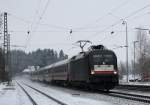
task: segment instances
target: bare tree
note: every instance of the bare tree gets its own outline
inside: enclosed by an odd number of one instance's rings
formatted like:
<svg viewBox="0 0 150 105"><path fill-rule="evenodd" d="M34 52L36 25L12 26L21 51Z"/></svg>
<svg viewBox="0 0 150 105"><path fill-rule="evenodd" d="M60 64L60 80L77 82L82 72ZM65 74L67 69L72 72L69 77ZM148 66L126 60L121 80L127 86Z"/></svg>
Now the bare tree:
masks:
<svg viewBox="0 0 150 105"><path fill-rule="evenodd" d="M120 62L119 69L119 78L122 79L124 74L125 76L126 74L126 64L124 62Z"/></svg>
<svg viewBox="0 0 150 105"><path fill-rule="evenodd" d="M140 74L143 79L145 79L145 75L148 74L149 74L150 70L149 71L150 65L149 66L150 56L150 39L147 33L147 30L142 30L142 28L139 28L138 32L137 30L137 36L136 38L139 43L138 42L138 47L136 47L137 62L136 60L137 64L136 62L136 73Z"/></svg>

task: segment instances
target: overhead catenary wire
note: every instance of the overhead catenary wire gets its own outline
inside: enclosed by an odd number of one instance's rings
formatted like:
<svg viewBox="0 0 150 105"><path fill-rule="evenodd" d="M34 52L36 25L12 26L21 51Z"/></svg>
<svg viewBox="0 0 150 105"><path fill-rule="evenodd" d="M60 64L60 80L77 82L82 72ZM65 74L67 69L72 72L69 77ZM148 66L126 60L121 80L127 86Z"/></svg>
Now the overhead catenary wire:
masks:
<svg viewBox="0 0 150 105"><path fill-rule="evenodd" d="M140 18L146 15L150 15L150 12L146 12L148 13L145 13L141 15L136 16L128 20L128 21L133 22L133 20L139 19Z"/></svg>
<svg viewBox="0 0 150 105"><path fill-rule="evenodd" d="M39 0L38 6L35 12L35 16L34 14L33 20L31 24L31 31L34 23L35 20L36 22L36 16L38 15L40 8L41 0Z"/></svg>
<svg viewBox="0 0 150 105"><path fill-rule="evenodd" d="M120 45L122 46L118 45L113 45L116 47L112 48L114 50L122 48L125 48L127 46L125 45ZM146 41L147 44L149 41L149 39L145 38L147 39L139 40L142 41ZM130 42L129 44L128 47L131 47L129 45L131 45L132 47L133 43L134 42ZM150 47L150 46L146 46L146 47ZM138 40L136 41L140 42ZM144 46L143 44L142 46ZM141 43L139 43L139 44L140 44ZM139 48L139 50L140 50L140 49Z"/></svg>
<svg viewBox="0 0 150 105"><path fill-rule="evenodd" d="M131 17L139 12L140 12L149 7L150 7L150 4L149 4L147 5L146 5L143 7L133 12L124 18L125 19L127 19Z"/></svg>
<svg viewBox="0 0 150 105"><path fill-rule="evenodd" d="M130 0L126 0L124 1L116 7L115 7L107 12L107 13L102 16L97 18L93 23L90 23L78 28L74 28L73 30L83 30L89 28L90 28L90 26L101 21L102 21L102 19L111 14L114 14L111 12L118 10L120 9L118 8L121 8L130 2L132 1Z"/></svg>
<svg viewBox="0 0 150 105"><path fill-rule="evenodd" d="M8 16L10 16L16 19L25 23L30 24L32 21L24 19L24 18L19 17L14 14L7 12L8 14Z"/></svg>
<svg viewBox="0 0 150 105"><path fill-rule="evenodd" d="M43 11L39 17L39 19L36 24L35 28L33 28L33 31L37 31L35 30L37 29L39 24L43 17L46 11L51 0L48 0L45 6ZM30 42L34 34L34 32L31 37L31 33L29 37L30 38L27 38L25 50L27 49L28 44L30 44ZM31 29L31 31L32 31L32 30Z"/></svg>
<svg viewBox="0 0 150 105"><path fill-rule="evenodd" d="M101 30L103 31L100 30L99 32L101 33L102 32L108 32L104 30L105 31ZM40 32L38 30L34 31L29 31L32 32L37 32L35 31ZM72 31L75 32L81 32L79 31ZM112 24L110 28L114 26ZM39 26L41 24L39 21ZM82 31L85 32L87 31ZM109 28L108 27L108 29L109 29ZM106 28L106 30L107 30L107 29ZM43 32L44 32L44 31L43 30ZM46 31L45 30L45 32L46 32Z"/></svg>
<svg viewBox="0 0 150 105"><path fill-rule="evenodd" d="M113 27L119 24L121 21L126 20L138 13L147 8L150 7L150 4L146 5L143 7L131 13L127 16L121 19L120 19L107 27L103 29L98 32L96 32L96 33L91 35L88 37L87 38L87 39L91 38L89 39L93 38L102 32L111 28L112 27Z"/></svg>
<svg viewBox="0 0 150 105"><path fill-rule="evenodd" d="M48 24L44 24L40 23L40 25L44 25L52 28L64 29L68 31L69 29L69 28L55 25ZM25 22L29 23L32 22L19 17L16 17L14 14L13 16L20 20ZM72 31L75 32L81 32L79 31ZM86 32L86 31L82 31L85 32ZM31 30L30 32L32 32ZM127 2L127 1L126 0L126 2ZM144 8L145 8L145 7L144 6ZM115 8L114 7L114 9L115 9ZM117 9L117 8L116 7L116 9ZM11 15L12 15L12 14L11 13ZM35 31L34 30L34 32L35 32ZM89 31L87 31L87 32L88 32ZM94 32L94 31L93 30L93 32Z"/></svg>
<svg viewBox="0 0 150 105"><path fill-rule="evenodd" d="M43 17L48 7L49 3L51 0L48 0L43 11L39 17L39 18L34 29L32 30L36 30L37 29L39 24Z"/></svg>
<svg viewBox="0 0 150 105"><path fill-rule="evenodd" d="M113 27L119 24L121 21L126 20L138 13L147 8L150 7L150 4L146 5L143 7L131 13L127 16L123 18L120 19L107 27L101 30L100 31L93 34L87 37L86 39L91 39L98 35L99 34L111 28L112 27ZM104 39L100 39L103 40L107 37L102 38Z"/></svg>
<svg viewBox="0 0 150 105"><path fill-rule="evenodd" d="M109 12L107 13L103 16L99 18L95 21L95 22L99 23L97 22L103 19L103 18L109 15L112 15L110 16L116 17L116 16L117 15L114 16L114 14L111 12L114 10L118 10L119 8L120 7L121 7L128 3L129 1L128 0L126 1L122 3L121 4L121 5L117 6L119 7L116 7ZM133 12L127 16L123 18L122 19L124 19L124 20L131 17L132 16L145 9L149 7L150 5L149 3L148 5L146 5L143 7ZM85 29L88 27L83 27L79 28L75 28L76 31L76 29L83 30L81 29ZM89 26L93 24L87 24L89 25L85 25L85 26ZM117 16L117 17L118 18L120 17ZM121 19L121 16L120 18Z"/></svg>
<svg viewBox="0 0 150 105"><path fill-rule="evenodd" d="M40 25L52 28L57 29L66 30L68 30L71 29L63 26L60 26L52 24L44 23L39 23L39 25ZM21 17L15 15L11 13L8 13L8 15L13 17L14 18L27 24L32 24L32 21L30 20L25 19Z"/></svg>
<svg viewBox="0 0 150 105"><path fill-rule="evenodd" d="M67 31L63 31L59 30L61 31L57 30L36 30L38 31L33 31L31 32L38 33L50 33L59 32L57 33L62 32L69 32ZM14 33L27 33L27 31L23 30L11 30L7 32ZM97 30L94 31L76 31L74 32L79 32L84 33L91 32L95 33L93 32L101 32ZM115 30L115 32L120 32L118 33L124 32L126 31L119 30ZM108 33L109 32L110 34L110 31L100 31L103 33ZM131 29L128 31L133 32L133 29L135 28Z"/></svg>

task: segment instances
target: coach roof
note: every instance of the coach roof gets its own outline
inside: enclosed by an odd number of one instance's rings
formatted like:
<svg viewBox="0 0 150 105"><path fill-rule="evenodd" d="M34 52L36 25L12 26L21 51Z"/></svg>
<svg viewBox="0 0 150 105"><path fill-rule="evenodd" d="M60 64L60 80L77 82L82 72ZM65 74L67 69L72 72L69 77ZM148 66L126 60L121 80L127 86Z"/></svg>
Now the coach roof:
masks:
<svg viewBox="0 0 150 105"><path fill-rule="evenodd" d="M65 60L60 61L53 64L54 68L56 66L64 65L62 64L67 64L69 61L69 59L65 59Z"/></svg>

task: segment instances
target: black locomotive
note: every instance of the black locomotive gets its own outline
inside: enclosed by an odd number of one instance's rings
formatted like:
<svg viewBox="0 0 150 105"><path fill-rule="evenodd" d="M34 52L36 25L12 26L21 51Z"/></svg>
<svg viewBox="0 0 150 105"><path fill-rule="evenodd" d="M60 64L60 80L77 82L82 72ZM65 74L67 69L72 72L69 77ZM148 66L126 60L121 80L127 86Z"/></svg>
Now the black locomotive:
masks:
<svg viewBox="0 0 150 105"><path fill-rule="evenodd" d="M85 86L95 88L109 91L109 90L114 88L114 86L118 84L118 73L117 62L117 58L114 52L105 48L103 45L99 45L95 46L91 46L88 51L79 53L78 55L72 57L72 58L55 63L39 69L33 72L32 75L32 79L35 80L50 82L54 82L68 85L71 84L76 84L81 86Z"/></svg>

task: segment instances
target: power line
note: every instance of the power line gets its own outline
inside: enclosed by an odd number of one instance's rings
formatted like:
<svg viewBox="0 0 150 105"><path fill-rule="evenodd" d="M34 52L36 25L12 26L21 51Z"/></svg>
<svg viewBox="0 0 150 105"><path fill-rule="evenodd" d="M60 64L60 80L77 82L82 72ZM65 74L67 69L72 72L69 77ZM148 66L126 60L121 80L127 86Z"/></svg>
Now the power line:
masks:
<svg viewBox="0 0 150 105"><path fill-rule="evenodd" d="M46 33L50 33L53 32L51 33L56 32L67 32L69 31L64 31L50 30L36 30L38 31L33 31L31 32L38 33L44 33L42 32ZM7 32L12 33L14 32L15 33L27 33L27 31L23 30L11 30ZM101 31L95 30L97 31L73 31L76 32L81 32L85 33L94 32L99 32L106 33L111 31ZM119 33L124 32L126 31L116 30L114 31L117 32L121 32ZM131 32L133 31L131 30L130 30ZM29 32L28 35L30 32L29 30ZM134 29L134 28L133 27L133 29Z"/></svg>
<svg viewBox="0 0 150 105"><path fill-rule="evenodd" d="M96 32L96 33L91 35L88 37L86 38L90 39L88 38L93 38L106 30L110 29L109 28L113 27L119 23L120 23L121 20L120 20L118 21L117 21L111 25L98 32Z"/></svg>
<svg viewBox="0 0 150 105"><path fill-rule="evenodd" d="M37 29L39 24L43 17L48 7L49 3L51 0L48 0L42 13L40 16L38 21L34 29L33 30L36 31L36 29ZM26 46L25 50L26 50L28 45L32 38L30 34L30 37L28 39L27 37ZM33 33L32 37L34 35ZM31 31L32 31L32 30L31 30Z"/></svg>
<svg viewBox="0 0 150 105"><path fill-rule="evenodd" d="M123 2L116 7L115 7L107 12L107 13L102 16L98 18L92 23L84 25L83 27L75 28L75 30L80 30L85 29L96 23L99 23L97 22L102 21L102 19L111 14L112 14L113 11L119 10L119 8L121 8L127 4L127 3L131 2L131 0L127 0Z"/></svg>
<svg viewBox="0 0 150 105"><path fill-rule="evenodd" d="M115 26L116 25L121 21L129 18L140 12L145 9L149 7L150 7L150 4L149 4L147 5L146 5L143 7L133 12L127 16L123 18L120 18L120 20L109 26L100 31L95 33L96 34L94 34L90 36L94 36L102 32L103 32L108 29ZM114 8L114 9L118 9L116 8L118 7ZM111 14L109 13L111 12L107 13L107 14ZM87 37L90 38L92 37ZM123 4L123 3L122 2L122 4ZM100 17L100 19L101 19L101 18Z"/></svg>
<svg viewBox="0 0 150 105"><path fill-rule="evenodd" d="M38 6L35 12L35 14L33 20L31 24L31 29L32 31L32 27L34 23L34 22L36 19L36 15L38 14L41 2L41 0L39 0Z"/></svg>
<svg viewBox="0 0 150 105"><path fill-rule="evenodd" d="M146 15L150 14L149 12L145 13L143 15L139 15L132 18L127 21L129 21L134 22L131 20L134 20L145 16Z"/></svg>
<svg viewBox="0 0 150 105"><path fill-rule="evenodd" d="M42 13L39 17L39 19L36 26L34 30L36 30L37 29L39 24L43 17L48 7L49 3L51 0L48 0Z"/></svg>
<svg viewBox="0 0 150 105"><path fill-rule="evenodd" d="M25 23L29 24L30 23L32 22L29 20L27 20L23 18L17 16L11 13L8 13L8 15L14 17L14 18L24 22Z"/></svg>
<svg viewBox="0 0 150 105"><path fill-rule="evenodd" d="M125 19L129 18L138 13L139 12L140 12L145 9L149 7L150 7L150 4L147 5L133 12L124 18Z"/></svg>
<svg viewBox="0 0 150 105"><path fill-rule="evenodd" d="M68 30L71 29L66 27L50 24L45 23L47 24L44 23L39 23L39 25L45 26L58 29L62 29L65 30L63 29ZM13 14L8 13L8 15L9 15L15 18L16 19L28 24L32 24L32 21L30 20L25 19L21 17L19 17Z"/></svg>
<svg viewBox="0 0 150 105"><path fill-rule="evenodd" d="M133 12L127 16L119 20L112 24L100 31L95 33L96 34L90 35L91 36L87 38L94 38L96 36L100 33L104 31L109 29L110 28L115 26L120 23L120 22L129 18L140 12L145 9L149 7L150 7L150 4L147 5ZM94 37L93 37L93 36L94 36Z"/></svg>

